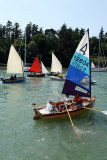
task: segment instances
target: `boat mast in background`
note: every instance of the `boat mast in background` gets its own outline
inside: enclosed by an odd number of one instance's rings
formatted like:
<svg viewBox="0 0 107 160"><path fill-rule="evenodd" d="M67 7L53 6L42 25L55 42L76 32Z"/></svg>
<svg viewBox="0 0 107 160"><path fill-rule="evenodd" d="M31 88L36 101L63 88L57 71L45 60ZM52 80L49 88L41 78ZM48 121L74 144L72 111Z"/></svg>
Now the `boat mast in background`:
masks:
<svg viewBox="0 0 107 160"><path fill-rule="evenodd" d="M26 66L26 27L25 29L25 49L24 62L24 66Z"/></svg>
<svg viewBox="0 0 107 160"><path fill-rule="evenodd" d="M98 68L100 68L100 62L101 50L101 34L99 34L99 44L98 57Z"/></svg>

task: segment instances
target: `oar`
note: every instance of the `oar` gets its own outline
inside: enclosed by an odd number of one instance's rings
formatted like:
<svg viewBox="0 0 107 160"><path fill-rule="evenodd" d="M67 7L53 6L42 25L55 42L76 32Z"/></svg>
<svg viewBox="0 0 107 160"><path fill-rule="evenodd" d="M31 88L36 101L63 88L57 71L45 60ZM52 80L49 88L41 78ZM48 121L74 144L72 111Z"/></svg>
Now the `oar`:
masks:
<svg viewBox="0 0 107 160"><path fill-rule="evenodd" d="M37 105L42 104L46 104L46 102L42 103L32 103L32 105Z"/></svg>
<svg viewBox="0 0 107 160"><path fill-rule="evenodd" d="M74 125L71 117L69 111L65 102L64 102L68 115L71 123L77 136L78 136L79 139L80 137L80 135L77 131ZM64 98L62 97L56 93L54 91L53 93L62 99Z"/></svg>
<svg viewBox="0 0 107 160"><path fill-rule="evenodd" d="M83 108L91 110L98 111L106 115L107 115L107 111L96 110L96 109L85 107L81 107Z"/></svg>

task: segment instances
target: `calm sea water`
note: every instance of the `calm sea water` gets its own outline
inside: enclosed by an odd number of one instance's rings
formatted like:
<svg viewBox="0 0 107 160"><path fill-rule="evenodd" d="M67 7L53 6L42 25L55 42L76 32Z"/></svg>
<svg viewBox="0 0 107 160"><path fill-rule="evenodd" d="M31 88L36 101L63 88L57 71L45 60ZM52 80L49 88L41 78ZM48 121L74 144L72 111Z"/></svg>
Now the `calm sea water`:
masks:
<svg viewBox="0 0 107 160"><path fill-rule="evenodd" d="M107 115L100 112L94 111L90 111L80 116L73 118L73 122L76 128L80 134L80 138L77 137L71 124L69 118L65 119L49 120L33 120L34 113L32 103L36 103L47 102L47 98L53 98L54 102L55 101L61 100L51 92L53 91L61 95L62 90L64 82L54 81L48 78L33 78L27 77L26 82L18 84L3 84L0 80L0 160L107 160ZM92 73L93 80L97 80L97 84L92 86L92 96L96 95L96 102L94 108L99 109L103 111L107 111L107 72L102 73ZM0 77L2 77L5 70L0 70Z"/></svg>

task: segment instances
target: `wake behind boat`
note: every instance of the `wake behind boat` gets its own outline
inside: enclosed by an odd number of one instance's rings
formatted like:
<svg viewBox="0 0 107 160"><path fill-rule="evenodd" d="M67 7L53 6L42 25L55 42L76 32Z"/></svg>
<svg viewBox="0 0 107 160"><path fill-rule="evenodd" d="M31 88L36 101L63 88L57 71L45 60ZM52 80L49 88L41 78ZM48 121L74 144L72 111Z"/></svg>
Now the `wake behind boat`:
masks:
<svg viewBox="0 0 107 160"><path fill-rule="evenodd" d="M68 108L70 115L72 116L76 116L88 111L88 109L93 107L94 106L95 98L91 98L91 63L89 49L89 30L87 30L85 34L79 44L71 60L67 74L64 86L62 92L62 94L66 94L76 96L77 94L82 97L89 97L87 98L82 98L82 101L81 106L76 104L77 105L73 107L71 106L69 110ZM54 113L49 113L43 112L43 110L46 111L46 106L47 105L35 108L34 109L35 114L34 119L38 119L43 118L47 119L51 118L61 118L68 117L68 111L66 110L65 110L61 112L58 111ZM89 84L86 86L80 83L84 78L86 76L88 76L89 80ZM59 105L65 103L60 101L58 102L56 102L56 107ZM74 101L70 100L71 103Z"/></svg>
<svg viewBox="0 0 107 160"><path fill-rule="evenodd" d="M8 79L2 78L1 79L4 84L5 83L17 83L25 81L26 78L24 77L23 62L20 57L16 50L15 49L13 45L11 45L11 46L8 58L7 67L7 74L15 74L15 77L11 75L11 78L6 78ZM23 74L23 76L21 77L17 77L16 74Z"/></svg>

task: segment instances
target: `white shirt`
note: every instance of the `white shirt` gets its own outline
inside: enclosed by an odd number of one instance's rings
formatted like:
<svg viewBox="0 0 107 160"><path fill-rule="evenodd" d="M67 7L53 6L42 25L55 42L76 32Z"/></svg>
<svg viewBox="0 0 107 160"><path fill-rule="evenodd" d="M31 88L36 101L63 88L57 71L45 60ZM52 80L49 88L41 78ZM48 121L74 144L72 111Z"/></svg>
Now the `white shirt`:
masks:
<svg viewBox="0 0 107 160"><path fill-rule="evenodd" d="M52 108L53 110L52 104L48 103L47 102L46 109L48 113L51 113Z"/></svg>
<svg viewBox="0 0 107 160"><path fill-rule="evenodd" d="M70 101L69 103L70 100L68 96L68 98L66 97L62 100L66 102L66 105L70 105Z"/></svg>

